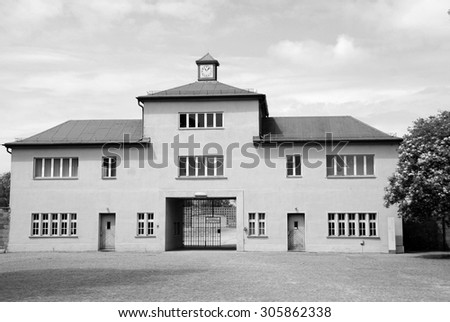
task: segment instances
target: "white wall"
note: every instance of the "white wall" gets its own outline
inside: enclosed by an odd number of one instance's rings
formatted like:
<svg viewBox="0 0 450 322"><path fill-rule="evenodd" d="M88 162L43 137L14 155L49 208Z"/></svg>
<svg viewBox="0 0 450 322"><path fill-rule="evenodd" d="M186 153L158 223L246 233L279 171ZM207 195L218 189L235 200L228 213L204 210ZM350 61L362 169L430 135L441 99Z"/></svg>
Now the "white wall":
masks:
<svg viewBox="0 0 450 322"><path fill-rule="evenodd" d="M184 102L146 103L144 110L145 135L151 138L152 146L144 151L143 168L139 167L138 150L131 149L131 168L125 168L123 162L118 167L116 180L101 180L101 150L96 148L50 149L14 149L12 170L10 251L54 250L98 250L99 213L116 213L116 249L120 251L133 250L166 250L165 235L170 229L166 220L167 207L166 198L193 198L197 192L203 192L212 197L236 198L237 208L237 250L242 251L287 251L287 213L305 213L306 236L306 251L330 251L361 252L361 238L328 238L327 221L329 212L377 212L379 238L364 238L365 245L363 250L369 252L388 252L387 217L396 217L396 207L387 209L383 205L383 196L388 176L394 172L397 157L396 144L350 144L340 153L347 154L375 154L375 178L331 179L326 177L325 151L310 150L309 162L322 162L319 167L314 169L302 166L302 178L286 178L285 157L277 157L278 151L270 158L276 168L269 168L265 164L268 148L252 146L252 137L258 135L258 101L215 102ZM241 147L245 144L251 146L247 151L261 158L259 165L250 169L243 168L240 163L253 161L243 155L239 149L233 150L232 167L225 169L224 179L180 179L170 145L177 134L183 143L193 134L200 146L193 154L203 154L202 149L207 143L216 142L225 150L232 142ZM31 216L32 212L76 212L78 216L78 238L30 238ZM33 157L58 157L75 156L79 158L79 175L77 180L33 180ZM204 111L224 111L224 129L193 130L178 130L178 112L200 112ZM248 212L265 212L268 238L247 238L243 228L248 227ZM136 238L137 212L155 212L156 238ZM156 169L150 166L148 152L152 161L162 162L164 144L168 144L169 160L167 167ZM401 221L396 219L397 243L401 246ZM288 152L304 153L300 144ZM180 155L186 155L188 151L181 151Z"/></svg>

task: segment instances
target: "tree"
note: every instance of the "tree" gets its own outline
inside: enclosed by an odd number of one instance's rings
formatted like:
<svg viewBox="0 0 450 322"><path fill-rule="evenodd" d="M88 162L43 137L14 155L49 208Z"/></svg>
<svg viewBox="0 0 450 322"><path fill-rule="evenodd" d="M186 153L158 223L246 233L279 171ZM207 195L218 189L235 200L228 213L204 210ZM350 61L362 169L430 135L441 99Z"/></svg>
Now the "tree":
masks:
<svg viewBox="0 0 450 322"><path fill-rule="evenodd" d="M399 161L395 172L389 179L389 184L386 188L385 201L386 207L396 204L399 208L399 214L406 220L420 222L424 222L431 219L436 220L442 223L443 239L443 249L447 249L445 231L445 226L449 223L450 201L450 111L443 111L437 115L418 119L408 131L399 147Z"/></svg>
<svg viewBox="0 0 450 322"><path fill-rule="evenodd" d="M7 172L0 175L0 207L9 207L10 185L10 178L11 172Z"/></svg>

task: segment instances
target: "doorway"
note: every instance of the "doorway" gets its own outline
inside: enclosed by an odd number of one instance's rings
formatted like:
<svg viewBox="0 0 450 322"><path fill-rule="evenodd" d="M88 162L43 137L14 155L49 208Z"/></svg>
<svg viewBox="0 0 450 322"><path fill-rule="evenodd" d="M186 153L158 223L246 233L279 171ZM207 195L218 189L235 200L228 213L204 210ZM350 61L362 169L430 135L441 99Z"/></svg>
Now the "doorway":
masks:
<svg viewBox="0 0 450 322"><path fill-rule="evenodd" d="M115 214L108 213L106 214L100 214L100 218L99 241L99 249L102 251L115 251Z"/></svg>
<svg viewBox="0 0 450 322"><path fill-rule="evenodd" d="M288 214L288 251L305 251L305 214L301 213L295 213L293 214Z"/></svg>
<svg viewBox="0 0 450 322"><path fill-rule="evenodd" d="M184 249L209 249L236 250L237 246L236 227L236 198L166 198L166 235L165 250Z"/></svg>

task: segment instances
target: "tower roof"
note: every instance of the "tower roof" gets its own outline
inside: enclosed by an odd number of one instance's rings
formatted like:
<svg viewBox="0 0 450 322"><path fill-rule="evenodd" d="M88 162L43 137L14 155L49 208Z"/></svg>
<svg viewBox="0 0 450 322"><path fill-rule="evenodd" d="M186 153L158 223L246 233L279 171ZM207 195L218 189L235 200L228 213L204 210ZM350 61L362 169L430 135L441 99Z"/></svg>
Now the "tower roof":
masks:
<svg viewBox="0 0 450 322"><path fill-rule="evenodd" d="M201 58L197 60L196 59L196 64L212 63L217 65L218 66L220 65L219 62L208 53Z"/></svg>

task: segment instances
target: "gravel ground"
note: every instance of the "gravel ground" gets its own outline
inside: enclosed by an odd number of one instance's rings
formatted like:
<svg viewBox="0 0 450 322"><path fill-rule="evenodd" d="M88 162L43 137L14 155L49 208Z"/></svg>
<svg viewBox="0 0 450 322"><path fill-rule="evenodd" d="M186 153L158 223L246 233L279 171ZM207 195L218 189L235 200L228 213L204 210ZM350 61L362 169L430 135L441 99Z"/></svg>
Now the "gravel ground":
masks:
<svg viewBox="0 0 450 322"><path fill-rule="evenodd" d="M268 252L240 253L232 251L185 251L159 253L116 253L112 252L62 253L14 253L0 254L0 301L131 301L159 301L163 302L180 301L290 301L294 302L313 301L450 301L450 253L426 253L393 255L383 254L349 254Z"/></svg>

